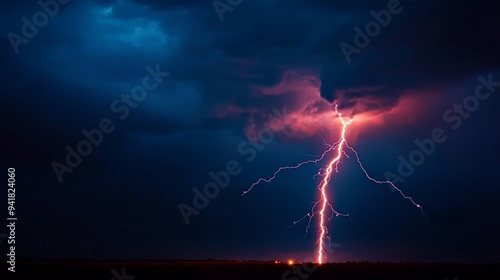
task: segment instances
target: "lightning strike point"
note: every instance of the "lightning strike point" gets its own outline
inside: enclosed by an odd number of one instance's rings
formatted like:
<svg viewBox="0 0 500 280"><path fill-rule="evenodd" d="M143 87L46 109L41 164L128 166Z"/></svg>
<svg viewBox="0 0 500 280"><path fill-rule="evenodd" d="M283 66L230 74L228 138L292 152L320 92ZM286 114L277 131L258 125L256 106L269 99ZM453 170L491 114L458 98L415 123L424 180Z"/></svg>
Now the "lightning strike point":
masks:
<svg viewBox="0 0 500 280"><path fill-rule="evenodd" d="M331 243L326 222L331 220L332 218L341 216L350 218L349 214L343 214L335 210L328 200L327 192L327 188L332 176L333 169L339 173L338 166L341 162L342 156L349 158L349 156L344 149L344 147L352 151L355 156L360 168L364 173L367 179L377 184L387 184L394 188L403 198L409 200L416 208L420 209L425 218L428 219L419 203L418 205L411 197L406 195L390 181L380 181L375 179L370 176L364 167L356 150L347 144L346 136L349 132L348 126L353 122L353 119L346 121L338 110L338 104L334 102L336 114L342 125L340 137L334 144L327 144L323 138L324 143L327 147L321 155L317 159L305 161L293 166L288 166L280 167L269 179L260 178L241 194L244 195L251 191L253 188L262 182L271 183L281 171L289 169L297 169L304 165L311 163L316 164L321 161L331 152L335 151L335 157L329 161L326 168L320 168L318 172L313 178L320 175L322 178L318 186L319 196L319 200L314 203L310 213L308 213L288 227L285 231L303 220L307 217L309 221L306 228L306 237L307 235L313 218L318 214L318 230L316 242L317 248L316 254L317 256L317 262L320 266L326 261L327 257L325 249L325 241ZM289 266L294 264L293 260L288 260ZM330 217L327 218L328 212ZM316 206L320 206L319 210Z"/></svg>

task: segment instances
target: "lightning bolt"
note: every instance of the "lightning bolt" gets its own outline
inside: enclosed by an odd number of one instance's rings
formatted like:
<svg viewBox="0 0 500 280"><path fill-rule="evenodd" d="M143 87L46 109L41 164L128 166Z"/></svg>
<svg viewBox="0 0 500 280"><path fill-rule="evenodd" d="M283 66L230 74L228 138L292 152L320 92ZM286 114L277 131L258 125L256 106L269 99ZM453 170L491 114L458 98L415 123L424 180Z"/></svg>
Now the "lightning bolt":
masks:
<svg viewBox="0 0 500 280"><path fill-rule="evenodd" d="M335 169L338 173L338 165L343 154L343 148L345 143L346 145L346 140L345 136L348 130L347 129L352 120L346 121L342 118L341 113L338 112L337 106L335 103L335 109L342 123L342 128L340 140L337 146L336 151L337 154L335 158L330 161L325 171L326 172L321 183L319 188L320 192L320 196L321 208L319 212L320 217L319 222L319 235L317 243L318 243L318 258L317 260L319 264L323 263L325 257L324 244L325 239L327 238L328 230L327 226L324 224L326 223L325 218L327 207L333 208L329 202L326 192L327 187L329 182L331 178L334 165L335 165Z"/></svg>
<svg viewBox="0 0 500 280"><path fill-rule="evenodd" d="M282 171L292 169L297 169L304 165L312 163L316 164L324 159L331 152L335 151L335 157L328 162L325 169L321 169L314 177L319 176L323 177L318 186L319 196L319 200L314 203L311 211L300 219L294 222L289 228L307 218L309 221L305 231L307 236L313 218L319 214L317 240L315 245L317 245L316 258L317 264L323 264L327 258L325 246L331 246L331 242L327 225L327 221L330 221L334 217L342 216L350 218L348 214L341 213L335 210L328 200L327 189L332 176L333 171L338 172L338 166L343 156L349 159L349 155L346 153L345 148L351 151L355 156L360 167L367 179L377 184L388 184L395 190L405 199L410 201L414 206L420 210L426 219L428 219L424 212L422 207L417 203L411 197L406 195L401 189L397 187L390 181L382 181L372 178L365 169L356 150L348 144L346 136L349 132L348 128L353 121L353 119L346 120L338 110L338 106L335 102L335 111L339 120L341 121L342 127L339 139L333 144L325 144L328 146L318 158L302 162L292 166L287 166L281 167L269 178L260 178L249 187L242 195L249 193L253 188L263 182L270 183Z"/></svg>

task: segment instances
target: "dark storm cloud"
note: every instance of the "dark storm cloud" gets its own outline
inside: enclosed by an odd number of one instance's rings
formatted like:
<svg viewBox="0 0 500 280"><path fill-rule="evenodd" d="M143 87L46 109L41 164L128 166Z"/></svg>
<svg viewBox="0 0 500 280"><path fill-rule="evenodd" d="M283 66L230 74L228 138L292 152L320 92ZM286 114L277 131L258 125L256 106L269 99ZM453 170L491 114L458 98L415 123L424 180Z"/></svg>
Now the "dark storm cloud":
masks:
<svg viewBox="0 0 500 280"><path fill-rule="evenodd" d="M253 87L271 87L279 83L287 70L304 68L319 70L322 96L330 100L344 92L343 109L356 105L356 90L367 88L362 97L372 97L371 102L365 104L365 110L384 110L396 105L404 89L451 83L495 66L498 59L499 36L493 36L497 2L483 1L472 4L461 1L432 3L402 3L404 10L391 21L362 53L353 58L352 64L348 64L339 47L341 41L352 43L355 26L363 27L372 18L369 11L387 8L387 1L360 1L345 3L326 1L245 1L232 12L226 12L227 21L221 22L210 1L75 1L67 4L28 44L20 46L20 54L14 55L8 41L2 44L4 81L8 85L5 97L26 109L25 122L36 119L52 135L44 142L58 150L61 143L75 143L81 129L95 126L98 120L109 115L111 102L139 82L145 66L159 63L173 75L137 109L118 135L135 131L143 133L171 133L185 130L230 128L241 136L253 109L260 108L260 113L287 104L290 111L297 107L292 97L302 93L286 94L278 96L261 96ZM9 13L2 17L2 33L20 32L22 15L30 18L39 7L36 3L27 4L11 1ZM231 119L210 119L217 107L231 104L243 109L241 115ZM52 140L62 134L69 138ZM48 116L47 111L56 113L58 117ZM17 123L8 130L17 130ZM54 150L45 149L47 155Z"/></svg>
<svg viewBox="0 0 500 280"><path fill-rule="evenodd" d="M210 1L98 1L78 2L74 1L67 4L28 44L20 46L21 52L15 56L7 41L2 43L3 71L8 75L2 77L10 87L6 94L11 100L15 100L14 94L28 96L23 102L27 108L34 107L28 114L52 127L55 122L63 126L72 127L83 119L86 126L109 113L109 104L122 93L127 91L139 80L146 65L160 63L172 73L172 78L136 111L136 117L127 124L128 128L144 132L169 132L203 126L209 122L212 129L245 124L242 120L226 121L206 120L216 106L230 103L245 109L266 107L270 108L294 102L287 97L259 96L252 87L269 87L278 84L288 69L306 68L317 69L320 73L322 95L331 101L339 88L351 94L350 88L386 86L385 90L366 92L364 96L376 98L373 108L395 106L403 89L449 83L494 67L499 58L496 50L499 43L498 36L491 35L496 29L494 18L498 3L491 1L481 1L473 4L461 1L432 3L402 3L405 10L391 21L362 53L353 58L352 64L347 63L338 45L341 41L352 42L356 25L362 27L371 19L370 10L385 9L387 1L360 1L345 3L326 1L245 1L232 12L226 12L227 21L221 22ZM2 20L2 33L20 32L22 15L29 17L40 7L35 3L28 4L10 1L11 9ZM64 122L62 118L44 121L43 111L64 112L71 117L77 104L63 108L55 102L46 106L36 101L47 94L54 100L78 100L85 105L74 122ZM27 85L39 83L34 77L47 81L37 91ZM55 86L64 90L50 89Z"/></svg>
<svg viewBox="0 0 500 280"><path fill-rule="evenodd" d="M339 109L353 109L350 114L353 116L365 112L382 112L390 109L398 104L398 95L395 90L384 86L380 86L378 87L369 87L349 88L336 91L336 98L338 101Z"/></svg>
<svg viewBox="0 0 500 280"><path fill-rule="evenodd" d="M139 62L160 56L167 66L174 69L176 81L196 82L208 108L235 98L241 104L249 104L250 86L276 84L287 68L304 67L316 68L321 71L322 95L332 101L335 89L352 87L390 85L401 89L456 80L493 66L498 54L490 48L499 43L495 36L488 36L494 29L491 25L491 11L494 4L476 3L473 9L467 4L457 2L435 4L402 2L404 9L402 13L394 16L389 26L382 31L363 52L355 57L352 65L347 64L338 44L342 41L352 43L355 26L363 27L371 19L370 10L386 9L387 1L370 2L366 1L346 4L318 1L305 3L300 1L280 2L245 2L226 16L233 15L230 23L220 22L210 2L202 1L171 2L141 1L119 3L112 1L95 1L94 4L71 3L63 20L74 19L71 25L58 24L51 31L50 26L43 30L46 34L35 39L36 44L49 44L44 65L71 60L82 56L82 51L92 51L86 56L85 63L71 62L73 66L60 64L60 68L77 66L85 71L91 65L106 65L104 71L96 72L96 76L123 79L132 79L136 72L122 69L132 69ZM50 50L72 43L81 45L82 41L87 45L87 49L77 48L66 53L65 57L59 52L52 54ZM373 92L382 99L397 99L399 90ZM142 34L131 34L133 26L142 26ZM105 15L106 8L113 8L111 15ZM144 54L144 48L150 48L150 55ZM108 22L95 25L94 20ZM487 56L487 61L474 58ZM54 37L62 32L66 37ZM464 41L460 38L474 38ZM463 15L465 20L455 15Z"/></svg>
<svg viewBox="0 0 500 280"><path fill-rule="evenodd" d="M154 8L166 9L175 8L189 8L195 6L201 6L206 5L211 3L209 1L201 0L184 0L186 1L180 0L167 1L155 0L134 0L136 3L148 5Z"/></svg>
<svg viewBox="0 0 500 280"><path fill-rule="evenodd" d="M400 89L439 84L454 83L485 70L494 69L500 57L493 46L500 46L500 41L497 36L493 36L494 30L498 30L498 25L493 18L493 11L499 11L498 3L491 1L483 1L475 3L460 1L442 1L434 3L409 3L403 0L402 5L404 9L400 14L392 16L392 20L387 27L382 29L379 36L372 38L369 46L358 55L353 55L352 65L338 64L325 65L322 75L323 87L322 91L327 98L332 99L333 88L344 88L358 85L367 86L372 86L388 84ZM363 29L372 18L367 9L365 18L351 21L350 33L343 36L341 40L353 44L353 38L355 33L352 29L355 25ZM377 11L385 6L373 4L372 9ZM330 60L332 62L339 58L339 52Z"/></svg>

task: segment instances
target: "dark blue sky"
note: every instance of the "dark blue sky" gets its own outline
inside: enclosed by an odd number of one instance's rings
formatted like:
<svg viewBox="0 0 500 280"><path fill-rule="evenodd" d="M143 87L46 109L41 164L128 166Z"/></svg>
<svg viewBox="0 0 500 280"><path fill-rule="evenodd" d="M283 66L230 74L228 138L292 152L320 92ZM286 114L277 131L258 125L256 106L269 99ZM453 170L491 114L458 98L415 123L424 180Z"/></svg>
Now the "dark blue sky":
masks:
<svg viewBox="0 0 500 280"><path fill-rule="evenodd" d="M334 100L357 124L348 136L349 143L356 148L371 176L383 180L388 171L398 175L399 155L406 159L417 147L414 141L429 138L437 127L448 137L398 186L422 206L429 218L387 186L368 181L352 156L344 159L328 188L333 206L353 219L336 218L329 224L331 241L337 245L330 260L384 260L500 262L500 229L499 140L500 46L497 1L401 1L385 26L363 46L356 46L357 26L363 30L374 19L371 11L379 12L398 1L244 1L221 14L210 1L90 0L63 2L47 8L53 12L45 24L41 6L35 1L4 1L0 12L1 48L0 82L2 86L2 168L17 168L18 256L28 258L152 258L301 259L315 256L316 219L304 239L306 221L286 230L288 226L308 212L317 198L318 170L324 165L308 165L299 170L284 171L270 184L257 185L248 195L240 196L259 177L270 177L279 166L296 164L324 151L323 139L335 142L339 129L338 119L331 113ZM202 190L212 179L209 173L227 169L228 162L238 162L238 174L187 224L178 207L182 203L193 207L193 187ZM74 167L67 165L67 146L74 151L86 137L82 130L93 131L103 125L109 130ZM263 144L257 135L272 124L277 110L286 113L269 143ZM342 41L357 49L347 60L340 46ZM39 28L23 27L38 13ZM454 104L465 105L466 110L461 113Z"/></svg>

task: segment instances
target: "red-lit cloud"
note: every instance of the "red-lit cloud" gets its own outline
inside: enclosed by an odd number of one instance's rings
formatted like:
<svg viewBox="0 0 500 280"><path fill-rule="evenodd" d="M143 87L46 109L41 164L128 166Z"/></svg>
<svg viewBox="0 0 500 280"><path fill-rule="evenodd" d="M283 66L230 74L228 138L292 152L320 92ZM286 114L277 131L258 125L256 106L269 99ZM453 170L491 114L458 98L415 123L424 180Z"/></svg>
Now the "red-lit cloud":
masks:
<svg viewBox="0 0 500 280"><path fill-rule="evenodd" d="M271 87L252 87L258 98L266 98L272 96L279 96L282 103L273 103L274 107L267 105L263 107L253 107L245 108L231 104L226 104L217 108L212 116L219 118L226 117L236 117L244 114L248 115L245 133L248 139L255 139L259 130L270 125L270 121L275 117L272 113L273 108L280 110L286 106L286 114L284 120L286 127L281 136L290 141L295 141L317 135L321 135L327 138L331 136L338 137L340 123L333 107L336 102L339 106L339 110L343 115L355 119L350 127L349 138L354 141L362 132L382 128L389 128L401 125L410 125L416 123L426 112L427 105L437 96L439 89L399 90L393 90L389 87L383 85L372 87L359 87L334 90L335 102L330 102L321 96L321 81L314 72L305 74L287 70L279 83Z"/></svg>

